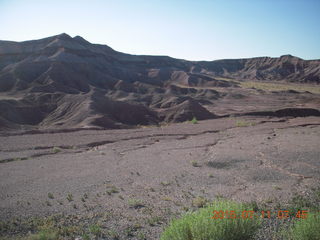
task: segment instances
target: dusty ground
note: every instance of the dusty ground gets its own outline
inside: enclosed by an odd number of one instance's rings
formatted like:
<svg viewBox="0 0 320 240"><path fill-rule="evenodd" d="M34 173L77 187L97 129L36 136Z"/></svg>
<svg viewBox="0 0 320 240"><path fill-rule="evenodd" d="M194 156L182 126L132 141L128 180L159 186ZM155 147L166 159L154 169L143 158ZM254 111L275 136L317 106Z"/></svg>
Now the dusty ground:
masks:
<svg viewBox="0 0 320 240"><path fill-rule="evenodd" d="M45 216L61 213L68 215L78 215L78 218L96 218L105 229L113 229L120 233L122 239L135 239L137 231L145 233L146 239L158 239L164 225L171 218L192 207L192 201L200 196L210 200L220 196L239 201L254 201L268 203L285 202L295 194L305 194L310 188L319 186L320 174L319 150L320 134L320 117L290 118L246 117L228 117L219 119L202 121L197 124L183 123L160 127L151 127L127 130L84 130L65 133L6 135L0 137L1 158L0 179L0 205L2 221L18 217ZM132 234L121 235L128 228L132 230ZM154 219L158 219L154 225L150 223ZM131 226L139 226L138 230Z"/></svg>
<svg viewBox="0 0 320 240"><path fill-rule="evenodd" d="M288 55L277 58L262 58L223 60L208 62L193 62L160 56L141 56L124 54L113 50L107 46L93 45L79 36L72 38L65 33L40 40L19 43L11 42L0 42L2 52L0 63L0 239L23 239L44 227L58 229L66 239L74 239L87 233L91 239L115 239L157 240L168 222L189 210L195 210L211 200L223 197L237 201L255 202L266 211L277 211L297 195L309 198L315 191L319 196L311 203L319 206L320 196L320 111L319 60L305 60ZM273 217L257 235L255 240L273 240L272 233L279 225ZM189 121L194 118L205 120L194 124Z"/></svg>

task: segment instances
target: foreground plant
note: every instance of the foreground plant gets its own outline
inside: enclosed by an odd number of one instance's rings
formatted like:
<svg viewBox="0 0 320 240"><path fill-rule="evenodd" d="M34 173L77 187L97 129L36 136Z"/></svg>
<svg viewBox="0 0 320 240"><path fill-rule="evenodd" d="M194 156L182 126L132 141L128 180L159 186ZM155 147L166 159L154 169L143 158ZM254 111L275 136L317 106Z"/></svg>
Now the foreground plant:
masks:
<svg viewBox="0 0 320 240"><path fill-rule="evenodd" d="M287 240L320 240L320 218L319 214L309 213L307 218L303 219L300 219L295 222L289 230L285 230L282 232L282 236Z"/></svg>
<svg viewBox="0 0 320 240"><path fill-rule="evenodd" d="M253 209L246 204L242 204L231 201L223 200L217 200L210 205L195 212L185 214L181 219L173 220L161 235L161 240L219 240L223 239L234 240L251 240L261 224L261 220L257 218L245 219L241 218L231 219L212 219L214 211L234 211L239 217L243 211L252 211Z"/></svg>

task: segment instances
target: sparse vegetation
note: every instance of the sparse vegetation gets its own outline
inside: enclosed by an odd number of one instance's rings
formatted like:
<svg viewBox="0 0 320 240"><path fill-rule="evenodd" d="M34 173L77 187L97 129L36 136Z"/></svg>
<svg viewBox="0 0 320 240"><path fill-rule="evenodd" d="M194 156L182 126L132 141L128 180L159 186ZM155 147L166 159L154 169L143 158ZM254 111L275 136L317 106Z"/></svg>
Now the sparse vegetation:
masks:
<svg viewBox="0 0 320 240"><path fill-rule="evenodd" d="M200 196L198 197L197 197L192 200L192 204L194 207L201 208L205 206L209 202L208 199L205 198L201 196Z"/></svg>
<svg viewBox="0 0 320 240"><path fill-rule="evenodd" d="M33 234L30 236L29 236L28 240L56 240L60 239L58 237L58 232L50 229L46 229L42 230L35 234Z"/></svg>
<svg viewBox="0 0 320 240"><path fill-rule="evenodd" d="M319 232L320 226L320 216L319 214L309 213L307 218L303 219L296 220L291 227L287 230L283 230L280 234L284 239L289 240L319 240L320 238L320 230Z"/></svg>
<svg viewBox="0 0 320 240"><path fill-rule="evenodd" d="M140 231L137 235L138 240L145 240L146 238L146 237L144 233Z"/></svg>
<svg viewBox="0 0 320 240"><path fill-rule="evenodd" d="M89 229L90 233L91 233L97 237L101 236L102 230L100 226L95 224L96 225L93 225L89 226Z"/></svg>
<svg viewBox="0 0 320 240"><path fill-rule="evenodd" d="M90 240L90 236L86 233L85 232L82 236L82 240Z"/></svg>
<svg viewBox="0 0 320 240"><path fill-rule="evenodd" d="M53 147L52 149L52 153L56 154L57 153L61 152L63 150L61 148L57 147Z"/></svg>
<svg viewBox="0 0 320 240"><path fill-rule="evenodd" d="M195 160L192 160L191 163L192 166L195 167L200 167L199 163Z"/></svg>
<svg viewBox="0 0 320 240"><path fill-rule="evenodd" d="M236 126L239 127L247 127L255 125L253 123L242 120L237 120L236 122Z"/></svg>
<svg viewBox="0 0 320 240"><path fill-rule="evenodd" d="M170 182L162 181L161 184L163 186L169 186L171 183Z"/></svg>
<svg viewBox="0 0 320 240"><path fill-rule="evenodd" d="M253 81L238 81L243 88L252 88L259 89L267 91L285 91L292 90L300 92L309 92L313 93L318 94L320 93L320 88L319 86L315 86L304 84L296 84L290 83L292 84L282 83L267 82Z"/></svg>
<svg viewBox="0 0 320 240"><path fill-rule="evenodd" d="M193 117L191 121L189 121L193 124L197 124L198 123L198 119L197 121L196 117Z"/></svg>
<svg viewBox="0 0 320 240"><path fill-rule="evenodd" d="M140 208L146 206L142 203L144 202L138 199L137 199L132 198L128 200L128 203L131 208Z"/></svg>
<svg viewBox="0 0 320 240"><path fill-rule="evenodd" d="M171 198L167 196L166 196L162 198L162 200L167 201L172 201L172 198Z"/></svg>
<svg viewBox="0 0 320 240"><path fill-rule="evenodd" d="M53 199L54 199L54 195L52 193L48 193L48 198Z"/></svg>
<svg viewBox="0 0 320 240"><path fill-rule="evenodd" d="M108 231L108 235L112 238L110 239L116 240L120 239L120 237L119 233L118 233L114 230L112 229Z"/></svg>
<svg viewBox="0 0 320 240"><path fill-rule="evenodd" d="M282 190L282 188L276 185L275 185L272 187L276 190Z"/></svg>
<svg viewBox="0 0 320 240"><path fill-rule="evenodd" d="M315 212L320 211L320 204L319 206L320 198L320 189L314 189L308 198L304 196L300 195L295 195L289 202L289 206L288 204L287 208L289 211L289 212L294 214L300 210L307 210L313 212Z"/></svg>
<svg viewBox="0 0 320 240"><path fill-rule="evenodd" d="M162 222L162 218L158 216L154 216L152 217L147 219L147 223L151 226L154 226L161 223Z"/></svg>
<svg viewBox="0 0 320 240"><path fill-rule="evenodd" d="M68 192L67 199L69 202L73 201L73 196L70 192L69 194Z"/></svg>
<svg viewBox="0 0 320 240"><path fill-rule="evenodd" d="M119 193L119 191L115 186L111 186L110 189L109 189L105 192L109 195L112 195L114 193Z"/></svg>
<svg viewBox="0 0 320 240"><path fill-rule="evenodd" d="M181 219L172 221L168 228L162 233L161 240L173 239L175 240L220 239L223 230L227 232L226 239L250 239L250 234L255 232L259 226L261 221L266 221L270 219L211 219L213 216L213 211L218 209L223 211L227 210L238 211L240 214L242 210L251 210L255 212L259 212L263 209L277 210L278 209L284 209L295 214L290 216L293 221L282 225L274 233L273 239L278 240L309 240L319 239L319 234L318 230L320 222L318 213L319 207L320 190L314 189L306 195L295 195L289 203L284 205L279 203L274 199L269 207L263 203L258 203L254 201L250 203L236 203L219 196L213 203L209 204L209 200L202 196L194 197L191 207L181 205L181 211L186 211ZM0 222L1 233L5 236L1 239L12 239L19 240L26 239L30 240L37 239L51 239L55 240L62 239L74 239L80 235L83 239L99 239L105 237L116 240L121 238L132 237L139 239L145 239L145 235L136 230L142 227L140 224L136 223L127 227L121 232L117 232L113 230L104 232L100 224L100 219L108 219L101 216L97 219L93 220L80 220L76 218L61 215L61 218L55 216L44 218L29 219L24 222L21 220L14 220L9 223ZM151 227L166 223L166 219L178 216L170 208L164 209L163 216L159 216L158 212L154 211L151 207L146 207L140 212L149 217L144 219L146 225ZM129 207L138 208L144 206L142 200L132 198L128 200ZM300 210L304 210L308 211L308 218L302 219L297 219L296 214ZM234 235L230 232L238 231L240 233L239 238L232 238L239 235ZM26 235L12 236L7 233L17 233L18 232ZM137 221L133 217L127 216L127 218L130 222ZM88 224L81 225L83 221ZM191 237L186 239L189 233ZM191 194L186 195L190 198ZM195 210L195 207L200 209Z"/></svg>

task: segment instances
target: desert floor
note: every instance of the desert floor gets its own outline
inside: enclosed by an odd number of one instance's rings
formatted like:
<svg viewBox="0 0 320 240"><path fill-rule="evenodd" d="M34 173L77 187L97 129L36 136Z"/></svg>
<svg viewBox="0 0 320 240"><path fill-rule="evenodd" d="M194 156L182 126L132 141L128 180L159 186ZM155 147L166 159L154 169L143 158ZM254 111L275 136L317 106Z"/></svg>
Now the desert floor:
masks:
<svg viewBox="0 0 320 240"><path fill-rule="evenodd" d="M135 129L109 130L85 130L66 132L30 134L3 134L0 138L1 155L0 172L0 197L1 221L6 222L14 220L20 222L36 216L43 217L61 214L70 222L83 225L98 224L109 231L119 234L120 239L138 239L138 232L142 232L146 239L158 239L165 225L173 218L188 210L197 208L197 200L214 200L217 196L238 201L254 201L264 204L265 208L275 209L276 204L284 204L296 195L308 196L310 190L319 187L320 173L320 117L280 118L243 116L241 117L228 117L203 121L193 124L189 122L158 127L143 127ZM17 232L6 230L5 234L17 234ZM20 232L29 230L21 227Z"/></svg>

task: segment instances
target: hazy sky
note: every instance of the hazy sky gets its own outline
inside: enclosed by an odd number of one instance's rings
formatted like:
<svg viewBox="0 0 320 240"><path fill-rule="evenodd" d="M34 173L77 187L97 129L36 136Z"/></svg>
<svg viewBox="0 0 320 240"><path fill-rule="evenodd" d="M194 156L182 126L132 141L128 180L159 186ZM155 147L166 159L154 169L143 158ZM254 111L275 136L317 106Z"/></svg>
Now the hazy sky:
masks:
<svg viewBox="0 0 320 240"><path fill-rule="evenodd" d="M210 60L228 58L239 58L259 56L272 56L277 57L288 53L306 59L320 59L320 0L158 0L24 0L0 0L0 39L19 41L37 39L59 34L64 32L72 36L80 35L92 43L106 44L118 51L134 54L164 55L191 60Z"/></svg>

